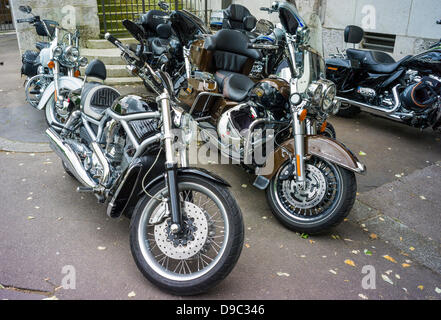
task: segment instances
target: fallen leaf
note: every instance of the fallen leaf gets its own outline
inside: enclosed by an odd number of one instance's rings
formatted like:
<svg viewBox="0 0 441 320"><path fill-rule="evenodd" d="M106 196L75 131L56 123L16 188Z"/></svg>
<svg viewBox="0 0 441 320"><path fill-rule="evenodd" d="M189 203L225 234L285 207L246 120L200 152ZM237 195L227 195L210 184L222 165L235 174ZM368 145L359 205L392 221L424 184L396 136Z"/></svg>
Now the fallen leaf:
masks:
<svg viewBox="0 0 441 320"><path fill-rule="evenodd" d="M410 247L409 249L410 251L414 251L416 249L414 247Z"/></svg>
<svg viewBox="0 0 441 320"><path fill-rule="evenodd" d="M357 255L361 252L358 250L352 250L351 252L356 255Z"/></svg>
<svg viewBox="0 0 441 320"><path fill-rule="evenodd" d="M358 295L361 299L368 300L368 297L363 294L359 293L361 294Z"/></svg>
<svg viewBox="0 0 441 320"><path fill-rule="evenodd" d="M286 277L290 277L290 274L282 272L277 272L277 275L280 276Z"/></svg>
<svg viewBox="0 0 441 320"><path fill-rule="evenodd" d="M435 291L437 294L441 294L441 289L437 287L436 286Z"/></svg>
<svg viewBox="0 0 441 320"><path fill-rule="evenodd" d="M355 267L356 266L354 262L355 261L353 261L349 259L348 259L344 261L345 264Z"/></svg>
<svg viewBox="0 0 441 320"><path fill-rule="evenodd" d="M420 196L420 199L425 200L427 200L425 196Z"/></svg>
<svg viewBox="0 0 441 320"><path fill-rule="evenodd" d="M360 156L366 156L367 154L365 152L361 151L359 153Z"/></svg>
<svg viewBox="0 0 441 320"><path fill-rule="evenodd" d="M29 216L28 215L27 220L31 220L36 218L33 216Z"/></svg>
<svg viewBox="0 0 441 320"><path fill-rule="evenodd" d="M397 279L401 279L400 276L401 275L395 274L395 276Z"/></svg>
<svg viewBox="0 0 441 320"><path fill-rule="evenodd" d="M249 244L245 244L246 249L247 248L250 248L250 245Z"/></svg>
<svg viewBox="0 0 441 320"><path fill-rule="evenodd" d="M262 219L267 220L268 219L267 216L263 216Z"/></svg>
<svg viewBox="0 0 441 320"><path fill-rule="evenodd" d="M394 271L391 270L389 270L385 272L388 276L389 275Z"/></svg>
<svg viewBox="0 0 441 320"><path fill-rule="evenodd" d="M331 269L330 268L329 272L335 275L337 274L337 272Z"/></svg>
<svg viewBox="0 0 441 320"><path fill-rule="evenodd" d="M31 196L29 197L25 200L29 200L28 201L33 199Z"/></svg>
<svg viewBox="0 0 441 320"><path fill-rule="evenodd" d="M129 293L128 296L130 298L137 296L135 295L137 294L133 291Z"/></svg>
<svg viewBox="0 0 441 320"><path fill-rule="evenodd" d="M372 233L371 233L369 237L371 237L369 238L373 240L378 239L378 236L376 234Z"/></svg>
<svg viewBox="0 0 441 320"><path fill-rule="evenodd" d="M309 240L310 243L313 244L316 242L313 240Z"/></svg>
<svg viewBox="0 0 441 320"><path fill-rule="evenodd" d="M365 249L364 252L365 255L372 256L372 252L367 249Z"/></svg>
<svg viewBox="0 0 441 320"><path fill-rule="evenodd" d="M411 266L410 264L404 263L402 265L403 268L407 268Z"/></svg>
<svg viewBox="0 0 441 320"><path fill-rule="evenodd" d="M59 300L56 296L52 296L47 298L41 299L44 300Z"/></svg>
<svg viewBox="0 0 441 320"><path fill-rule="evenodd" d="M101 251L108 249L107 248L103 246L98 246L97 249Z"/></svg>
<svg viewBox="0 0 441 320"><path fill-rule="evenodd" d="M242 184L241 187L243 188L247 188L247 185L246 184Z"/></svg>
<svg viewBox="0 0 441 320"><path fill-rule="evenodd" d="M385 259L394 263L397 263L397 261L393 258L388 255L384 255L383 258L385 258Z"/></svg>
<svg viewBox="0 0 441 320"><path fill-rule="evenodd" d="M423 285L420 285L416 287L422 291L424 288L424 286Z"/></svg>
<svg viewBox="0 0 441 320"><path fill-rule="evenodd" d="M393 285L393 281L386 275L382 275L384 274L380 275L382 276L382 278L384 281L389 283Z"/></svg>

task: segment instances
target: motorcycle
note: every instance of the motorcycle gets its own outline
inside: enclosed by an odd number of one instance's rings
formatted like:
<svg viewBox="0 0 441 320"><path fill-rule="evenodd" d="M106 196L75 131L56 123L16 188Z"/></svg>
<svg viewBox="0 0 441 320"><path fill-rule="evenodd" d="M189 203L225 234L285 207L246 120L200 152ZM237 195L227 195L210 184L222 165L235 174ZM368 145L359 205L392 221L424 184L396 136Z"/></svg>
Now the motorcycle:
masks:
<svg viewBox="0 0 441 320"><path fill-rule="evenodd" d="M255 61L261 59L261 49L270 49L272 45L251 43L243 33L232 30L220 30L215 35L193 42L190 48L191 71L187 87L180 90L177 99L199 125L201 140L215 146L226 157L257 176L253 186L266 191L268 201L275 216L286 226L295 231L312 234L322 232L339 223L349 214L355 200L356 192L355 173L363 174L366 168L347 148L332 137L332 132L326 136L327 118L338 111L339 104L335 101L336 87L331 81L324 79L325 67L321 51L323 47L322 42L314 43L308 39L321 39L313 32L321 32L316 28L310 29L299 15L295 6L285 2L275 2L271 8L265 8L270 13L278 13L285 32L285 39L283 43L287 67L282 69L280 77L271 77L255 82L248 76ZM260 149L263 156L258 158ZM268 149L272 144L276 147Z"/></svg>
<svg viewBox="0 0 441 320"><path fill-rule="evenodd" d="M53 149L61 159L66 172L82 184L76 191L93 193L101 203L107 202L107 215L113 219L124 215L131 218L130 233L131 252L138 267L146 278L165 291L179 295L190 295L199 294L213 287L229 274L239 258L243 243L244 231L242 215L238 205L228 189L229 184L221 178L207 171L187 166L187 148L175 150L173 129L180 128L182 122L193 122L192 118L175 103L171 80L167 73L160 71L153 74L150 66L138 59L134 59L132 67L143 78L153 78L160 82L163 89L156 100L132 95L121 96L117 90L96 82L87 82L88 76L105 80L106 72L104 64L98 60L94 60L86 67L84 84L80 89L70 92L69 99L73 112L59 134L51 127L46 132ZM109 34L105 37L114 44L120 46L128 56L134 56L132 52Z"/></svg>
<svg viewBox="0 0 441 320"><path fill-rule="evenodd" d="M338 115L345 117L352 117L358 114L361 110L406 124L421 129L431 127L435 130L441 129L441 41L428 50L414 56L409 55L397 62L391 56L384 52L349 48L344 53L340 53L326 60L327 72L327 78L337 84L338 99L342 104ZM348 26L345 30L345 42L356 44L362 42L364 31L358 26Z"/></svg>
<svg viewBox="0 0 441 320"><path fill-rule="evenodd" d="M187 45L195 40L212 33L204 24L201 19L192 13L186 10L178 10L170 11L168 3L163 2L159 2L158 5L163 10L151 10L134 22L137 26L136 30L139 43L138 45L129 46L130 50L136 54L139 58L148 63L153 70L161 70L170 74L177 89L185 80L186 67L185 58L188 54ZM129 20L124 20L123 24L128 30L133 29L133 22ZM139 34L138 29L142 31ZM151 86L147 85L148 89Z"/></svg>
<svg viewBox="0 0 441 320"><path fill-rule="evenodd" d="M36 47L38 52L28 50L23 54L22 59L23 63L21 73L27 76L25 87L26 99L29 104L39 110L45 109L46 120L49 125L54 127L61 128L68 119L70 112L67 108L67 103L65 97L69 91L77 88L81 86L80 73L79 68L88 64L87 58L80 57L79 48L79 41L80 35L78 30L72 33L67 30L60 27L57 22L50 20L46 20L32 14L32 8L28 6L20 6L19 10L25 13L34 15L31 18L17 19L17 23L29 23L34 26L38 35L49 38L51 42L36 42ZM60 32L64 33L61 38Z"/></svg>

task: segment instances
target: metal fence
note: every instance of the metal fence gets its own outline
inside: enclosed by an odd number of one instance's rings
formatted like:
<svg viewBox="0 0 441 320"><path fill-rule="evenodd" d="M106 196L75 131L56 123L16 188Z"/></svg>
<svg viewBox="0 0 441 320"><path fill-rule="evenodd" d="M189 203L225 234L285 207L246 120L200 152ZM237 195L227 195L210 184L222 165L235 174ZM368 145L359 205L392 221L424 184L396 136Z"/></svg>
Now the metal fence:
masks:
<svg viewBox="0 0 441 320"><path fill-rule="evenodd" d="M4 31L15 30L12 18L11 8L8 0L0 0L0 32Z"/></svg>
<svg viewBox="0 0 441 320"><path fill-rule="evenodd" d="M127 31L122 24L123 19L135 20L142 14L154 9L160 10L159 5L158 7L159 0L97 0L100 23L101 34L105 34L107 32L117 33L125 34ZM165 2L169 4L171 10L180 10L185 9L197 15L208 25L209 17L211 11L207 9L207 0L166 0Z"/></svg>

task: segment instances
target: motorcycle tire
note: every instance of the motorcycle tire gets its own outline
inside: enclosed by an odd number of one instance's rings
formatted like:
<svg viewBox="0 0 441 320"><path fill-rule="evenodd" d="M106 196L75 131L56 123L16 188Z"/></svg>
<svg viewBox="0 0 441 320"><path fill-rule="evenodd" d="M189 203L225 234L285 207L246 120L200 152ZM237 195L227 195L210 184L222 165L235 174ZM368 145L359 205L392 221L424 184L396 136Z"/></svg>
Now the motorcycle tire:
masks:
<svg viewBox="0 0 441 320"><path fill-rule="evenodd" d="M341 223L351 210L355 201L357 188L355 175L353 172L321 159L313 157L307 161L305 165L307 185L304 191L298 189L293 178L282 181L279 178L281 173L290 163L288 161L283 164L276 175L271 179L270 184L266 191L267 200L275 217L286 227L291 230L312 235L322 233Z"/></svg>
<svg viewBox="0 0 441 320"><path fill-rule="evenodd" d="M349 105L344 105L342 104L337 114L339 116L347 118L351 118L354 117L361 112L360 108L358 107L353 106Z"/></svg>
<svg viewBox="0 0 441 320"><path fill-rule="evenodd" d="M215 286L231 272L238 260L243 246L244 230L242 214L238 205L227 188L197 175L180 175L178 185L180 193L184 225L183 232L176 234L171 233L170 229L171 219L167 216L156 222L151 221L165 212L165 205L160 201L162 197L167 197L168 191L164 180L147 190L148 195L144 195L137 203L132 216L130 228L130 241L131 251L137 266L144 276L152 283L167 292L176 295L196 295L207 291ZM213 209L199 207L201 199L196 197L200 194L205 196L207 201L212 200L218 210L215 223L210 214ZM223 225L218 225L219 218L224 220ZM216 241L223 236L222 244ZM154 235L153 240L147 237Z"/></svg>

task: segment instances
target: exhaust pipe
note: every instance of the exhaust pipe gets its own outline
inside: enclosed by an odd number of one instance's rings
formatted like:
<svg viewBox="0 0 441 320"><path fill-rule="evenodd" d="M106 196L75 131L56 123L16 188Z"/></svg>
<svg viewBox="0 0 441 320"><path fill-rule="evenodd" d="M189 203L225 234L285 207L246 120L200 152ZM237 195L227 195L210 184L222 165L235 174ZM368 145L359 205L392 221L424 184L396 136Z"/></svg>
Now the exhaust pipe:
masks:
<svg viewBox="0 0 441 320"><path fill-rule="evenodd" d="M70 172L75 176L77 180L85 186L89 188L96 188L97 184L88 174L84 168L78 156L67 143L64 143L58 134L53 128L49 128L46 130L46 134L49 138L51 147L54 151L62 160L66 165Z"/></svg>
<svg viewBox="0 0 441 320"><path fill-rule="evenodd" d="M356 101L341 97L336 98L342 103L344 103L361 108L362 110L386 117L397 121L401 121L400 117L393 114L400 108L401 104L400 98L397 90L399 85L396 85L392 90L394 98L394 106L391 108L387 108L379 107L368 104L361 102Z"/></svg>

